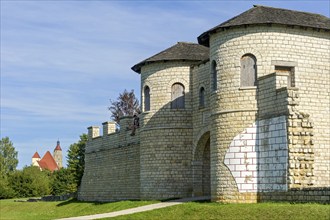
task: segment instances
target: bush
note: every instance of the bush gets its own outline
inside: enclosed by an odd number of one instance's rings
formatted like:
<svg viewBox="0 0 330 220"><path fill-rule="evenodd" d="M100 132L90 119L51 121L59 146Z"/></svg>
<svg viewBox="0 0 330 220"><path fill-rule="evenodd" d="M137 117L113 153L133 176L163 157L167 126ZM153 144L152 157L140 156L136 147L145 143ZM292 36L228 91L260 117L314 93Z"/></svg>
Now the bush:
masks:
<svg viewBox="0 0 330 220"><path fill-rule="evenodd" d="M11 187L6 176L1 176L0 174L0 199L4 199L13 198L15 196L15 192Z"/></svg>
<svg viewBox="0 0 330 220"><path fill-rule="evenodd" d="M28 166L30 167L24 167L22 171L19 170L10 175L8 179L10 184L15 192L15 196L18 197L29 197L49 195L51 191L50 184L49 171L40 171L39 167L32 166Z"/></svg>
<svg viewBox="0 0 330 220"><path fill-rule="evenodd" d="M52 195L61 195L76 192L77 190L77 184L75 180L74 174L68 169L66 168L61 168L60 170L56 171L53 172L52 175L51 187L52 191L51 190Z"/></svg>

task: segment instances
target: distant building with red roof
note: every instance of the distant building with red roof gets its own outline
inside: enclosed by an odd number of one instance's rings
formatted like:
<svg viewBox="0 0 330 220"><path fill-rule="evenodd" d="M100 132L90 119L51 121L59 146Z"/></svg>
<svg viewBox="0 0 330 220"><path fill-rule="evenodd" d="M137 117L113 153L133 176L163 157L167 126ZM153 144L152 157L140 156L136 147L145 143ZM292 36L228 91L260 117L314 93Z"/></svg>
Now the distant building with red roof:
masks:
<svg viewBox="0 0 330 220"><path fill-rule="evenodd" d="M49 170L53 172L53 171L58 170L63 167L62 162L62 150L60 146L60 141L57 141L57 144L52 155L48 150L42 158L40 156L38 152L35 152L33 156L32 157L32 165L40 167L41 170Z"/></svg>
<svg viewBox="0 0 330 220"><path fill-rule="evenodd" d="M39 156L38 152L34 152L36 153L31 157L34 158L39 158L40 160L40 154Z"/></svg>
<svg viewBox="0 0 330 220"><path fill-rule="evenodd" d="M32 157L32 165L35 166L39 166L38 163L38 161L42 160L41 159L40 154L39 156L38 152L35 152L33 156Z"/></svg>

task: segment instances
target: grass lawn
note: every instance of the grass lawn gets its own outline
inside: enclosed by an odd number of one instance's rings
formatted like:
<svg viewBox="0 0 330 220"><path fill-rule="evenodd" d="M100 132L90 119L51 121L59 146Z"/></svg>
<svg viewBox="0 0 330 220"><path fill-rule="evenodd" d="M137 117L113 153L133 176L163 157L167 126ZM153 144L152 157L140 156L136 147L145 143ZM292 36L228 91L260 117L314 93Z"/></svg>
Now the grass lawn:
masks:
<svg viewBox="0 0 330 220"><path fill-rule="evenodd" d="M233 220L237 219L258 220L278 220L287 219L293 220L297 219L302 220L304 219L309 220L330 220L330 205L314 204L301 204L279 203L240 204L230 204L208 203L189 202L184 204L156 210L111 218L111 220L123 220L121 219L130 220L144 220L148 219L155 220L178 220L182 219L187 220L205 220L209 219L220 220Z"/></svg>
<svg viewBox="0 0 330 220"><path fill-rule="evenodd" d="M122 216L111 218L116 220L120 219L149 220L172 220L185 219L189 220L204 219L220 219L218 220L232 219L275 220L289 219L330 220L330 205L312 204L269 203L249 204L225 204L206 202L190 202L183 204L161 209L129 215ZM13 220L18 219L22 220L49 219L87 215L111 212L150 204L158 202L156 201L126 201L106 203L81 202L74 200L70 200L62 202L14 202L14 200L0 200L0 220L8 219Z"/></svg>
<svg viewBox="0 0 330 220"><path fill-rule="evenodd" d="M43 220L60 218L69 217L87 215L104 213L116 211L140 206L155 203L158 201L126 201L106 203L80 202L81 201L71 200L59 202L14 202L14 198L10 200L0 200L0 220L6 220Z"/></svg>

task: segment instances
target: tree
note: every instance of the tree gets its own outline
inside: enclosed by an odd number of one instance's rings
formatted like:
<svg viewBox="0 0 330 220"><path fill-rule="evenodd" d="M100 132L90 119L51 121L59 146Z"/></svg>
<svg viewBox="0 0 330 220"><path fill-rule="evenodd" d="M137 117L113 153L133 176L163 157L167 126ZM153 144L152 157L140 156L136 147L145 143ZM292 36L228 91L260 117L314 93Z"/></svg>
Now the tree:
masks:
<svg viewBox="0 0 330 220"><path fill-rule="evenodd" d="M81 180L83 175L85 163L85 153L86 143L88 139L88 138L87 134L82 134L78 143L71 144L68 151L67 159L67 163L68 169L72 174L74 178L76 185L76 186L80 186Z"/></svg>
<svg viewBox="0 0 330 220"><path fill-rule="evenodd" d="M76 192L77 190L77 184L74 176L72 172L67 168L60 168L62 169L53 172L52 175L51 186L52 192L51 190L52 195L61 195Z"/></svg>
<svg viewBox="0 0 330 220"><path fill-rule="evenodd" d="M15 196L15 192L10 185L10 184L6 175L2 176L1 174L0 177L0 199L4 199L13 198Z"/></svg>
<svg viewBox="0 0 330 220"><path fill-rule="evenodd" d="M15 171L18 164L18 160L17 157L18 153L15 149L13 145L13 144L8 137L7 137L0 139L0 172L1 176L7 175L11 172Z"/></svg>
<svg viewBox="0 0 330 220"><path fill-rule="evenodd" d="M135 96L134 91L135 90L131 90L131 92L129 92L125 89L123 93L119 94L119 96L116 101L109 100L111 104L108 108L111 113L111 118L118 123L121 117L126 116L132 116L136 113L140 113L140 107L139 102Z"/></svg>
<svg viewBox="0 0 330 220"><path fill-rule="evenodd" d="M18 170L11 174L8 178L10 185L15 192L15 196L18 197L23 197L40 196L49 195L51 191L50 184L50 173L48 170L44 171L41 171L40 168L30 165L32 166L28 166L24 167L22 171Z"/></svg>

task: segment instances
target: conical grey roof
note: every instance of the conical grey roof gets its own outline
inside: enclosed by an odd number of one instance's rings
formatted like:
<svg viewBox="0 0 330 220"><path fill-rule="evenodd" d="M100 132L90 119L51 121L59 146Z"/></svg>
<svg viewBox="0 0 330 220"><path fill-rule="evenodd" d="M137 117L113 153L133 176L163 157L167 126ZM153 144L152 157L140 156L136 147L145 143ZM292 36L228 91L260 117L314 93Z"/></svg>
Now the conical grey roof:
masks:
<svg viewBox="0 0 330 220"><path fill-rule="evenodd" d="M182 60L199 61L203 61L208 59L209 57L209 48L206 47L195 43L179 42L178 43L171 47L161 52L142 61L135 65L131 68L134 72L140 73L141 69L142 66L148 63L150 63L160 61L167 61Z"/></svg>
<svg viewBox="0 0 330 220"><path fill-rule="evenodd" d="M328 17L318 14L311 13L292 10L262 6L258 5L254 5L254 7L248 10L237 16L230 19L207 31L202 34L198 37L198 42L203 45L209 46L209 35L217 31L222 29L226 29L235 26L239 26L255 24L278 24L298 26L315 28L320 29L330 30L330 20Z"/></svg>

